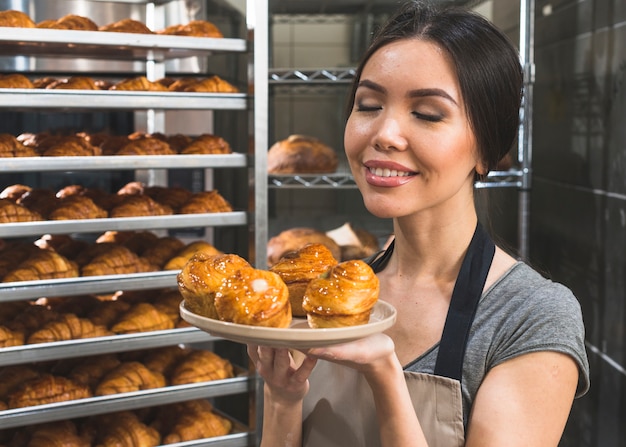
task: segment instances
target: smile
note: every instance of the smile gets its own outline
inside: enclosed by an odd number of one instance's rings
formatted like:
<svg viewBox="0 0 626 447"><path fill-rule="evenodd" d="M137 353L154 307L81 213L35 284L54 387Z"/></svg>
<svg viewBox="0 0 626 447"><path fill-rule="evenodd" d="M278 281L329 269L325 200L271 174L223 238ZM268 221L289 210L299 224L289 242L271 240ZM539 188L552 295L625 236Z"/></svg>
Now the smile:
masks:
<svg viewBox="0 0 626 447"><path fill-rule="evenodd" d="M406 171L400 171L392 169L384 168L368 168L369 172L377 176L382 177L406 177L411 176L416 174Z"/></svg>

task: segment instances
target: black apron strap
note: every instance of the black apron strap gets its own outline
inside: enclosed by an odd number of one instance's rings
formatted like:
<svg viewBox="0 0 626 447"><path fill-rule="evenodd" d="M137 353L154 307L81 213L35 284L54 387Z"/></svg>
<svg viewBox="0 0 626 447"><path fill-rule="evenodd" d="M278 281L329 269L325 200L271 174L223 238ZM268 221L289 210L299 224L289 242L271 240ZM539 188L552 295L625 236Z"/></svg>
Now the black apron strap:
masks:
<svg viewBox="0 0 626 447"><path fill-rule="evenodd" d="M384 251L380 251L371 256L370 258L364 261L368 263L375 273L377 273L384 268L389 260L394 249L395 243L395 239L393 239L389 245Z"/></svg>
<svg viewBox="0 0 626 447"><path fill-rule="evenodd" d="M495 252L495 245L489 236L479 223L477 226L467 252L463 260L461 268L455 284L440 344L434 374L447 377L461 381L463 361L466 346L469 333Z"/></svg>

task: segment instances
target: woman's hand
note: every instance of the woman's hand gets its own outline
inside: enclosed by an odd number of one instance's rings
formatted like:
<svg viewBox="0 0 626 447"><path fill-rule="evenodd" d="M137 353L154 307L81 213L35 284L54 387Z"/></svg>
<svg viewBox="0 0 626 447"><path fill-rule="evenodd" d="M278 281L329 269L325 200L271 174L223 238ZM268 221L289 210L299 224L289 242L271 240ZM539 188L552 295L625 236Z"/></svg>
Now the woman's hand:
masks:
<svg viewBox="0 0 626 447"><path fill-rule="evenodd" d="M315 365L317 360L313 357L305 356L299 364L295 360L287 348L274 348L255 345L247 345L248 354L256 369L259 374L264 380L266 389L277 402L290 403L295 403L301 401L308 391L309 387L308 378Z"/></svg>

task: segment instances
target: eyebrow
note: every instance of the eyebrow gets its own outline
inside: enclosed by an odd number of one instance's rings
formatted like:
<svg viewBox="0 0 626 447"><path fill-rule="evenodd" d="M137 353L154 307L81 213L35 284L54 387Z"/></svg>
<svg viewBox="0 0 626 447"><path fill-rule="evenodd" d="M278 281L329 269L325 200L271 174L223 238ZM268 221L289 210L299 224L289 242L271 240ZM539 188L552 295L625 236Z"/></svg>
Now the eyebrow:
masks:
<svg viewBox="0 0 626 447"><path fill-rule="evenodd" d="M446 99L450 101L456 105L458 104L447 92L441 89L437 88L426 88L424 89L420 89L412 90L408 92L407 96L411 98L415 98L433 96L438 96L442 98ZM382 93L386 93L386 89L381 85L369 80L362 80L358 82L358 87L363 87Z"/></svg>

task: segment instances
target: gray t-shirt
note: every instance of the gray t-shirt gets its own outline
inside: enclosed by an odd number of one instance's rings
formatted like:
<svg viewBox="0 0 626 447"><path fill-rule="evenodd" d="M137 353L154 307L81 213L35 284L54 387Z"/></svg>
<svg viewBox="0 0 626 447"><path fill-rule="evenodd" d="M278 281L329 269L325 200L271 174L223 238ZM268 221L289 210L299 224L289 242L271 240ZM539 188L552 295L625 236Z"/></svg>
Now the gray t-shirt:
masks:
<svg viewBox="0 0 626 447"><path fill-rule="evenodd" d="M570 355L578 365L580 373L577 396L583 395L589 389L589 366L584 341L585 334L580 304L570 290L563 285L546 279L523 262L518 262L482 295L470 331L464 359L462 377L462 388L465 424L480 384L490 369L507 360L523 354L540 351L554 351ZM438 343L410 364L405 366L404 370L433 374L439 347Z"/></svg>

